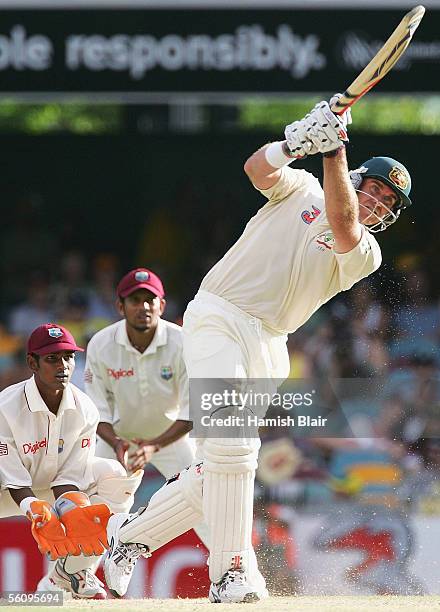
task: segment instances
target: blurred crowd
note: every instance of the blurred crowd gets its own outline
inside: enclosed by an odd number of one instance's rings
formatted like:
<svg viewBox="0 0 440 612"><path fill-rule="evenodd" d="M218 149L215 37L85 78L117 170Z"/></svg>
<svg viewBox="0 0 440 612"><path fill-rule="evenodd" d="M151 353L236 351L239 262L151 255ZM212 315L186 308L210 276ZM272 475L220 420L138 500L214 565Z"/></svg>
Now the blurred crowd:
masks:
<svg viewBox="0 0 440 612"><path fill-rule="evenodd" d="M56 274L50 275L34 269L28 272L22 271L11 279L4 291L12 303L6 309L4 300L0 328L0 387L2 388L29 376L25 360L25 342L32 331L43 322L56 322L68 328L73 334L79 346L86 347L88 341L96 331L119 319L115 307L115 284L118 280L119 266L117 259L111 255L100 255L90 262L78 251L71 251L57 259ZM78 354L77 365L73 382L82 388L82 374L84 365L82 355Z"/></svg>

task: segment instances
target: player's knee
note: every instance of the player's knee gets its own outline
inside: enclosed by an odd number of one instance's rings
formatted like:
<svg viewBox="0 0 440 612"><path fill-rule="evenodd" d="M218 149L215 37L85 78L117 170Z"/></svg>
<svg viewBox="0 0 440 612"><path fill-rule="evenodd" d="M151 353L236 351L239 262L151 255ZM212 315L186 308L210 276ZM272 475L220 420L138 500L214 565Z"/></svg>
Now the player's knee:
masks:
<svg viewBox="0 0 440 612"><path fill-rule="evenodd" d="M199 463L190 466L166 482L151 498L146 508L138 510L136 518L121 529L122 542L141 542L147 545L152 552L164 544L199 524L203 518L202 497L203 473L203 465Z"/></svg>
<svg viewBox="0 0 440 612"><path fill-rule="evenodd" d="M259 446L258 441L251 439L207 439L204 443L204 466L206 471L221 473L241 473L254 471L257 467L257 459Z"/></svg>
<svg viewBox="0 0 440 612"><path fill-rule="evenodd" d="M182 494L185 498L188 504L190 504L197 512L202 512L202 502L203 480L203 462L199 462L191 465L179 474L177 481L181 489Z"/></svg>

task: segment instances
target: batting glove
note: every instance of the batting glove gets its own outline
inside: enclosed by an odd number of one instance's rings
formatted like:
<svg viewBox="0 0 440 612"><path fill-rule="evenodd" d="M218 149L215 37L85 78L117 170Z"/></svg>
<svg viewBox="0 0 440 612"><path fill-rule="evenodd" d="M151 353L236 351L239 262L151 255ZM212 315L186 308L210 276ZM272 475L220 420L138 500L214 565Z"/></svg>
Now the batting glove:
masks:
<svg viewBox="0 0 440 612"><path fill-rule="evenodd" d="M346 129L348 127L347 126L352 124L352 118L351 109L349 108L341 115L337 115L338 118L342 121L345 126ZM329 106L331 110L331 108L335 102L336 102L342 97L342 93L337 93L332 96L332 97L329 102Z"/></svg>
<svg viewBox="0 0 440 612"><path fill-rule="evenodd" d="M339 148L343 144L349 141L347 130L347 126L351 119L351 115L346 113L340 117L334 114L331 110L329 105L326 101L322 101L314 106L314 110L303 119L306 125L305 135L313 144L320 153L327 153Z"/></svg>
<svg viewBox="0 0 440 612"><path fill-rule="evenodd" d="M301 159L307 157L307 156L316 154L318 150L306 132L307 126L304 120L294 122L287 125L284 132L288 148L293 159Z"/></svg>

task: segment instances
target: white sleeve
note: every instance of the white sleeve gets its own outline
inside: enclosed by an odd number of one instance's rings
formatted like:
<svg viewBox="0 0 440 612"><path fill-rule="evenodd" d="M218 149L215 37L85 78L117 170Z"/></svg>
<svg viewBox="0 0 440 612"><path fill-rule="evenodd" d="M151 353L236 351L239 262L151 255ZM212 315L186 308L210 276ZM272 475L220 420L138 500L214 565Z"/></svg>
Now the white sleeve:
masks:
<svg viewBox="0 0 440 612"><path fill-rule="evenodd" d="M316 180L312 175L304 170L295 170L287 166L286 166L281 169L281 175L277 183L270 188L264 190L256 188L259 191L272 203L276 203L280 202L296 191L308 185L311 179Z"/></svg>
<svg viewBox="0 0 440 612"><path fill-rule="evenodd" d="M379 245L374 237L364 228L362 228L362 237L358 244L350 251L346 253L340 254L336 252L334 253L338 263L340 284L342 290L349 290L355 283L371 274L380 267L382 260L381 251Z"/></svg>
<svg viewBox="0 0 440 612"><path fill-rule="evenodd" d="M84 375L84 388L86 393L92 400L98 409L100 417L99 421L113 424L115 419L114 414L114 402L112 390L107 388L105 381L107 377L105 369L99 361L93 339L89 344L87 349L85 370Z"/></svg>
<svg viewBox="0 0 440 612"><path fill-rule="evenodd" d="M179 414L178 412L177 420L189 421L189 386L187 373L185 365L182 354L180 354L178 362L178 385L179 407Z"/></svg>
<svg viewBox="0 0 440 612"><path fill-rule="evenodd" d="M89 463L95 457L96 437L96 432L99 419L99 414L94 405L91 410L87 410L86 421L83 428L76 436L75 442L69 454L65 457L62 465L61 465L55 478L51 483L51 488L55 486L70 484L75 485L81 489L84 485L86 478L86 473Z"/></svg>
<svg viewBox="0 0 440 612"><path fill-rule="evenodd" d="M0 477L1 489L9 489L7 488L17 489L25 487L32 487L32 477L21 461L12 432L4 416L0 414Z"/></svg>

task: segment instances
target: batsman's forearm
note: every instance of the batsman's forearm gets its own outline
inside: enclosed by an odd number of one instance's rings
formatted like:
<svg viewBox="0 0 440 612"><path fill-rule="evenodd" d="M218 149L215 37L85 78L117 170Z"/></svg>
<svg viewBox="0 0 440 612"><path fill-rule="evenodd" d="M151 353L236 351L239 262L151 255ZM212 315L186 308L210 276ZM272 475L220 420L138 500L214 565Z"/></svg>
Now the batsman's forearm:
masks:
<svg viewBox="0 0 440 612"><path fill-rule="evenodd" d="M323 183L327 216L328 220L333 231L337 232L339 228L348 230L353 226L358 224L359 212L359 208L357 196L349 178L345 148L343 145L335 155L327 157L323 156L324 179Z"/></svg>
<svg viewBox="0 0 440 612"><path fill-rule="evenodd" d="M265 152L269 145L267 144L262 147L250 156L246 161L244 165L244 170L248 177L255 186L260 189L268 189L274 185L279 179L281 175L281 171L268 163ZM286 163L289 163L289 159L286 155Z"/></svg>

